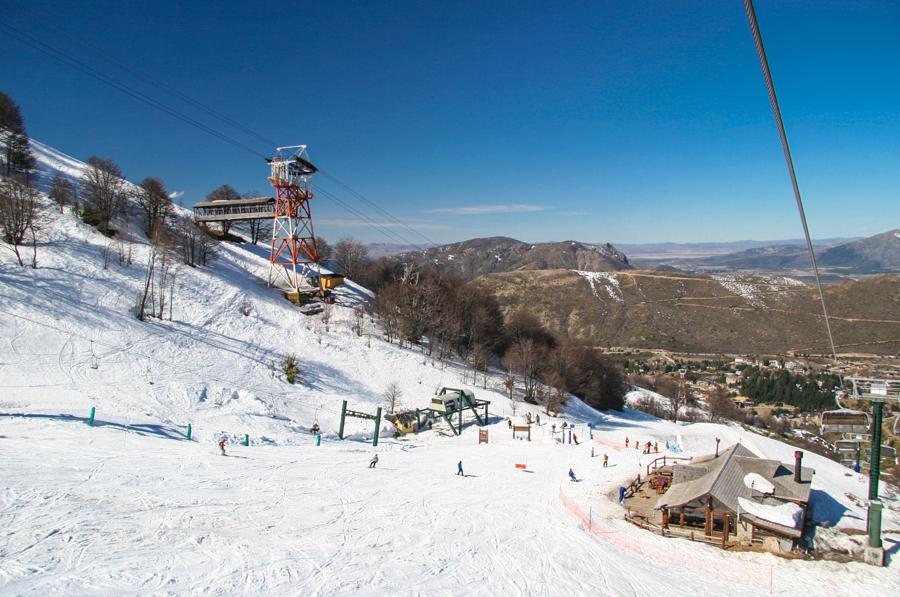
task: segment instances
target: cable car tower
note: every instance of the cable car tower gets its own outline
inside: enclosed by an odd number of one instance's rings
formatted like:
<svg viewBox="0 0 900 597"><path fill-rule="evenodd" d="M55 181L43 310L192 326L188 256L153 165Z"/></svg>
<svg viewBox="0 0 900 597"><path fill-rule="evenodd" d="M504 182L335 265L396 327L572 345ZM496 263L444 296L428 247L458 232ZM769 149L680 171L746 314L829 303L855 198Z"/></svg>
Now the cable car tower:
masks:
<svg viewBox="0 0 900 597"><path fill-rule="evenodd" d="M309 162L306 144L276 148L275 156L268 160L271 170L269 181L275 191L275 202L268 285L272 286L276 278L281 277L286 280L290 290L297 291L301 288L301 275L297 273L299 264L304 279L312 274L319 275L318 263L319 259L309 202L314 197L309 187L309 177L318 170Z"/></svg>

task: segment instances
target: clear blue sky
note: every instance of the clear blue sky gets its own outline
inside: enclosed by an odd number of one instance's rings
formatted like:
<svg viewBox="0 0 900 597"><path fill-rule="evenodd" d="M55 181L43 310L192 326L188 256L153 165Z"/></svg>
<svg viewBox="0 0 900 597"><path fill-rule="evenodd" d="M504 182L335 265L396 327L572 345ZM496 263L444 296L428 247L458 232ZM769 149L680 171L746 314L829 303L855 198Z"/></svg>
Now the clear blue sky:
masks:
<svg viewBox="0 0 900 597"><path fill-rule="evenodd" d="M145 84L59 33L90 43L281 144L308 143L312 161L433 240L441 242L504 234L529 241L575 239L599 243L799 238L800 228L778 139L741 1L694 2L472 3L400 2L203 3L30 1L1 3L6 22L268 155L274 149ZM759 0L756 6L815 238L870 235L900 225L900 5L896 2L790 2ZM115 159L131 180L159 176L190 205L219 184L230 183L240 191L268 192L263 159L207 135L33 49L0 28L0 87L21 105L30 135L80 159L94 154ZM318 232L332 239L349 233L368 242L394 240L361 224L325 196L313 202ZM389 221L336 185L320 178L316 183L380 222ZM422 241L403 228L393 230L409 240Z"/></svg>

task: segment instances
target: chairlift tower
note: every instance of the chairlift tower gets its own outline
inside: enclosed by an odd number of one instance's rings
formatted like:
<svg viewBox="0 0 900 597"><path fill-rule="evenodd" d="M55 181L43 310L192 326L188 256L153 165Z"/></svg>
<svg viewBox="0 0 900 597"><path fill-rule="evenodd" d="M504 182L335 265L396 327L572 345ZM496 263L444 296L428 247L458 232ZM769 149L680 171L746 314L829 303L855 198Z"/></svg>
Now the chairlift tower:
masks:
<svg viewBox="0 0 900 597"><path fill-rule="evenodd" d="M872 405L873 417L871 432L871 448L869 482L869 498L867 527L869 541L864 553L864 558L867 563L884 566L884 550L881 538L882 503L880 499L878 490L880 474L881 446L883 411L885 402L900 402L900 380L852 377L847 379L852 385L852 397L857 400L869 401Z"/></svg>
<svg viewBox="0 0 900 597"><path fill-rule="evenodd" d="M268 285L272 286L278 277L285 278L290 290L299 291L302 273L305 277L314 272L318 276L318 254L310 206L313 195L309 187L309 177L318 170L308 159L306 144L276 148L275 156L268 160L271 170L269 181L275 191L275 201ZM300 265L301 274L297 273Z"/></svg>

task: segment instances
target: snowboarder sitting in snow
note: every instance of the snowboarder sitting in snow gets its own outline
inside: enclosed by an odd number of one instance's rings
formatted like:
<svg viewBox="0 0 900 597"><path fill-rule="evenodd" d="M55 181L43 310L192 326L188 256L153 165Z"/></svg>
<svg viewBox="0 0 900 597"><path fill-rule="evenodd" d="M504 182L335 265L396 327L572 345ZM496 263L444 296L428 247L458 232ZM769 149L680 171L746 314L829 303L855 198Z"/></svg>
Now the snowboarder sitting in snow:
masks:
<svg viewBox="0 0 900 597"><path fill-rule="evenodd" d="M568 475L570 479L570 481L574 482L577 481L576 475L575 474L572 468L570 468L568 472Z"/></svg>
<svg viewBox="0 0 900 597"><path fill-rule="evenodd" d="M218 443L221 453L222 456L226 456L225 447L225 440L224 438L220 440L219 445Z"/></svg>
<svg viewBox="0 0 900 597"><path fill-rule="evenodd" d="M465 476L464 473L463 468L462 461L458 461L457 472L457 476Z"/></svg>
<svg viewBox="0 0 900 597"><path fill-rule="evenodd" d="M369 468L375 468L378 461L378 456L376 453L371 460L369 466Z"/></svg>

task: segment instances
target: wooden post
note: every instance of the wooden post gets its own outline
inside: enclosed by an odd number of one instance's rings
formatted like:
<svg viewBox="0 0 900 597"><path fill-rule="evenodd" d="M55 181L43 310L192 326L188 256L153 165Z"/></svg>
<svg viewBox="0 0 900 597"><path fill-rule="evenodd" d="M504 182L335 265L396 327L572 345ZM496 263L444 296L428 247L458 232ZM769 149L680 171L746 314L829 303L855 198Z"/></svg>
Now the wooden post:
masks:
<svg viewBox="0 0 900 597"><path fill-rule="evenodd" d="M729 511L724 513L722 544L723 549L726 547L729 535L729 531L730 515Z"/></svg>
<svg viewBox="0 0 900 597"><path fill-rule="evenodd" d="M706 509L706 513L704 534L707 536L711 536L712 532L713 524L712 498L710 497L707 504Z"/></svg>
<svg viewBox="0 0 900 597"><path fill-rule="evenodd" d="M669 523L669 512L668 508L663 508L662 511L662 526L664 529L668 527Z"/></svg>
<svg viewBox="0 0 900 597"><path fill-rule="evenodd" d="M683 505L680 509L680 513L679 526L683 528L685 525L685 514Z"/></svg>

